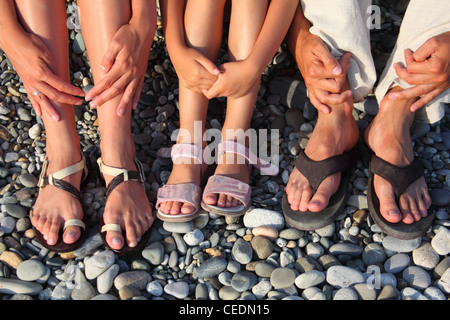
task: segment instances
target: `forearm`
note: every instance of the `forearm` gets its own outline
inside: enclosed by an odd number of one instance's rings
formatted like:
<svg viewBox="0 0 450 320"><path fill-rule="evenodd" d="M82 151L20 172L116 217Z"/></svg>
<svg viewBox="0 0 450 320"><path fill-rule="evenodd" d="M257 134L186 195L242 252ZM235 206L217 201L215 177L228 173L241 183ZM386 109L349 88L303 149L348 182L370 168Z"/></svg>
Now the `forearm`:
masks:
<svg viewBox="0 0 450 320"><path fill-rule="evenodd" d="M24 31L18 20L15 5L13 0L2 0L0 3L0 46L5 52L9 50L10 43L9 39L15 39L17 35Z"/></svg>
<svg viewBox="0 0 450 320"><path fill-rule="evenodd" d="M166 45L170 55L170 53L177 50L181 47L185 47L184 24L184 18L185 0L160 0L161 13L163 26L165 34Z"/></svg>
<svg viewBox="0 0 450 320"><path fill-rule="evenodd" d="M134 23L138 26L140 30L144 32L153 38L155 32L157 19L156 8L156 0L133 0L131 4L132 10L132 15L130 23Z"/></svg>
<svg viewBox="0 0 450 320"><path fill-rule="evenodd" d="M305 35L309 34L309 30L311 26L310 22L306 18L304 15L303 10L301 3L299 3L292 21L292 23L287 34L287 42L292 51L292 52L296 52L296 48L301 45L302 40Z"/></svg>
<svg viewBox="0 0 450 320"><path fill-rule="evenodd" d="M295 12L298 2L297 0L271 0L264 23L248 60L252 62L258 70L258 72L262 73L279 48L288 30Z"/></svg>

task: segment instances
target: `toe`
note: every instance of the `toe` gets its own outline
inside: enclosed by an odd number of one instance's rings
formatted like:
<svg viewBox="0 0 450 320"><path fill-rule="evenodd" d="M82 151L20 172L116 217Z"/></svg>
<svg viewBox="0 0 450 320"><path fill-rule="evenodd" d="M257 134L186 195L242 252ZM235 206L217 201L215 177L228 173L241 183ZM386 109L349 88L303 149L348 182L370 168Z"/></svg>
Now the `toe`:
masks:
<svg viewBox="0 0 450 320"><path fill-rule="evenodd" d="M228 197L224 194L219 194L217 202L217 206L221 207L225 207L226 203L226 197Z"/></svg>
<svg viewBox="0 0 450 320"><path fill-rule="evenodd" d="M181 202L173 202L172 206L170 210L170 214L175 215L179 214L180 212L181 207L183 203Z"/></svg>
<svg viewBox="0 0 450 320"><path fill-rule="evenodd" d="M47 235L47 242L49 245L53 245L57 244L60 227L60 226L57 220L52 220L49 226L48 232Z"/></svg>
<svg viewBox="0 0 450 320"><path fill-rule="evenodd" d="M106 241L111 248L115 250L119 250L123 247L124 243L124 241L123 237L121 233L116 231L108 231L106 237Z"/></svg>
<svg viewBox="0 0 450 320"><path fill-rule="evenodd" d="M387 221L392 223L396 223L402 220L402 215L396 203L395 199L395 195L390 184L385 180L375 175L374 184L375 192L379 198L380 206L380 213Z"/></svg>
<svg viewBox="0 0 450 320"><path fill-rule="evenodd" d="M208 205L216 205L218 200L217 199L217 194L209 194L204 197L204 202Z"/></svg>
<svg viewBox="0 0 450 320"><path fill-rule="evenodd" d="M330 198L337 190L338 185L340 180L333 177L327 178L320 184L308 205L308 209L313 212L317 212L322 210L326 208L329 202Z"/></svg>
<svg viewBox="0 0 450 320"><path fill-rule="evenodd" d="M184 203L181 208L181 213L184 214L189 214L193 212L194 212L195 208L194 206L188 203Z"/></svg>
<svg viewBox="0 0 450 320"><path fill-rule="evenodd" d="M79 227L75 226L68 226L64 232L63 237L63 241L67 244L71 244L77 241L79 238L81 234L81 231Z"/></svg>

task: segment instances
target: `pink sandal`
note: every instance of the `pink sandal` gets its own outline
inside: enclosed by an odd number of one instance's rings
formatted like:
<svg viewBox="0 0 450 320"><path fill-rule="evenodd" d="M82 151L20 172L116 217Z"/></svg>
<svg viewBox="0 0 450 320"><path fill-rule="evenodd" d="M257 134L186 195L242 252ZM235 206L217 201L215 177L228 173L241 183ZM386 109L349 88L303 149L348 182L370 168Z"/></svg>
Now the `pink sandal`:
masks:
<svg viewBox="0 0 450 320"><path fill-rule="evenodd" d="M193 183L184 183L182 184L165 185L158 190L156 207L157 211L157 216L160 220L174 222L183 222L190 221L197 217L199 214L201 194L201 187ZM158 155L162 157L167 157L169 149L173 163L178 158L189 158L194 159L194 163L202 164L202 176L208 164L203 161L202 151L198 146L190 144L175 144L171 149L165 148L159 150ZM163 213L160 209L160 204L169 201L173 201L187 203L191 204L195 208L193 212L188 214L184 214L180 213L175 215Z"/></svg>
<svg viewBox="0 0 450 320"><path fill-rule="evenodd" d="M221 215L230 216L241 216L247 212L251 205L251 187L247 184L239 180L224 176L218 175L214 175L209 178L203 193L203 200L201 203L202 208L209 212ZM253 165L257 168L264 174L273 176L278 174L279 168L271 163L259 158L243 145L233 141L223 141L218 146L218 156L219 156L225 153L233 153L244 157L247 161L249 168ZM241 202L241 204L235 207L225 208L206 204L204 200L207 195L216 193L225 194L234 198Z"/></svg>

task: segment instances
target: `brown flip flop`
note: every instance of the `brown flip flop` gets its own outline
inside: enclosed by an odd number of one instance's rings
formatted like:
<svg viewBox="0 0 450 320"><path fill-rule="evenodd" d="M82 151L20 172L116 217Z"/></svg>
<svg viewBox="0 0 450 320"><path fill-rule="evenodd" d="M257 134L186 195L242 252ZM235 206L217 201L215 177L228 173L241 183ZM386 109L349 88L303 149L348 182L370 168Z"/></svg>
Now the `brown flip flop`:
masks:
<svg viewBox="0 0 450 320"><path fill-rule="evenodd" d="M416 221L411 224L406 224L401 221L397 223L392 223L386 220L381 214L379 208L380 207L379 200L375 192L373 183L374 175L379 175L388 181L393 188L398 204L398 199L412 183L424 175L423 169L419 160L415 159L409 166L403 167L396 166L372 154L369 166L368 195L368 203L370 215L374 221L380 228L385 233L396 238L408 240L419 238L427 232L431 226L434 217L434 213L429 213L426 217L422 217L419 221Z"/></svg>
<svg viewBox="0 0 450 320"><path fill-rule="evenodd" d="M352 151L339 155L334 156L320 161L315 161L311 159L301 150L295 163L296 168L306 177L312 188L315 193L323 180L330 175L341 172L341 180L339 188L333 196L331 196L328 206L324 209L318 212L304 211L306 212L292 210L286 194L282 197L282 209L286 220L291 226L301 230L316 230L331 224L337 216L341 213L345 206L348 192L348 184L352 168L356 162L358 155L356 151Z"/></svg>

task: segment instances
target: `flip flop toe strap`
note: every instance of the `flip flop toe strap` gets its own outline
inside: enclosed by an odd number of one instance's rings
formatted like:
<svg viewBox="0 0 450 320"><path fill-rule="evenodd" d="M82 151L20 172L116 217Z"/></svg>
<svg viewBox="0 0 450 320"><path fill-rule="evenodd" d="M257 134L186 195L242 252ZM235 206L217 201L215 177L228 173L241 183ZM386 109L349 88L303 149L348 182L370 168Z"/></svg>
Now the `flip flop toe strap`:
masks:
<svg viewBox="0 0 450 320"><path fill-rule="evenodd" d="M86 227L85 223L78 219L70 219L66 221L64 225L64 230L71 226L76 226L82 228L84 230Z"/></svg>
<svg viewBox="0 0 450 320"><path fill-rule="evenodd" d="M405 167L399 167L392 164L380 158L373 154L370 165L370 171L374 174L382 177L388 181L391 185L397 197L404 193L409 186L418 179L424 175L424 171L419 159L416 159L409 165Z"/></svg>
<svg viewBox="0 0 450 320"><path fill-rule="evenodd" d="M301 150L296 160L295 165L298 170L304 175L310 184L314 191L316 191L323 180L327 177L333 174L340 172L344 172L350 170L354 164L356 160L357 154L356 152L351 152L345 153L341 155L337 155L326 159L317 161L311 159L305 154L303 150Z"/></svg>

